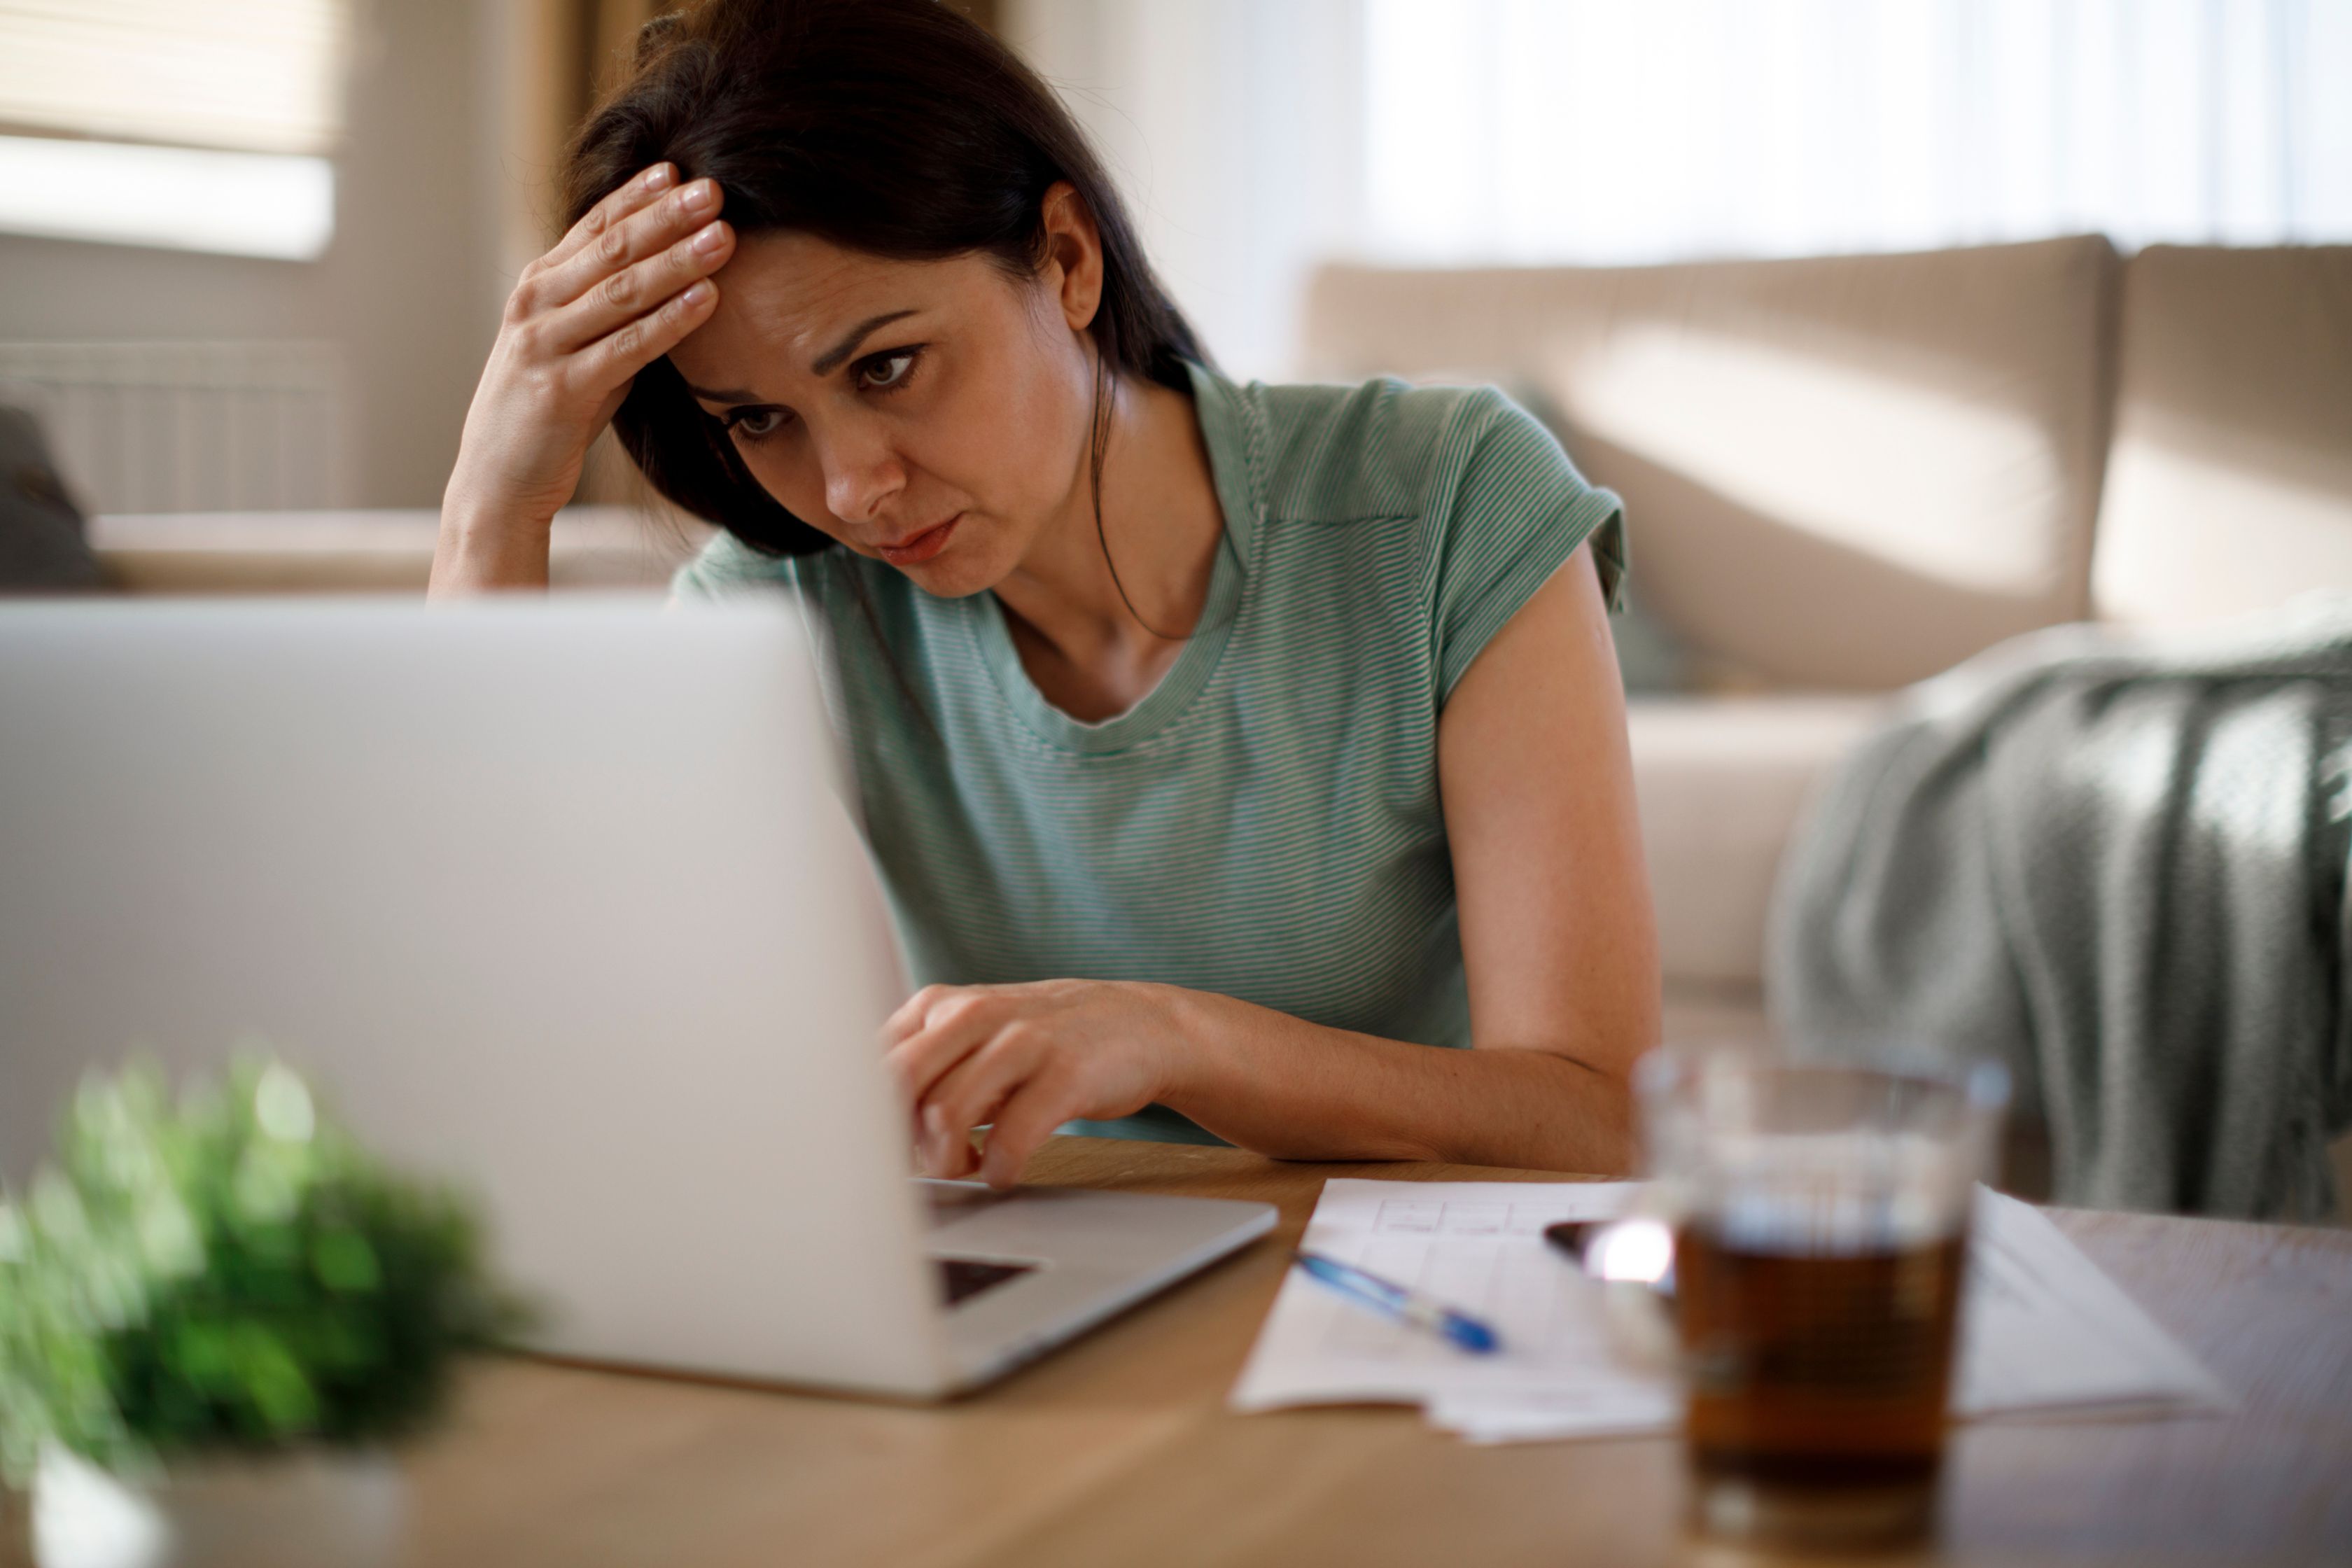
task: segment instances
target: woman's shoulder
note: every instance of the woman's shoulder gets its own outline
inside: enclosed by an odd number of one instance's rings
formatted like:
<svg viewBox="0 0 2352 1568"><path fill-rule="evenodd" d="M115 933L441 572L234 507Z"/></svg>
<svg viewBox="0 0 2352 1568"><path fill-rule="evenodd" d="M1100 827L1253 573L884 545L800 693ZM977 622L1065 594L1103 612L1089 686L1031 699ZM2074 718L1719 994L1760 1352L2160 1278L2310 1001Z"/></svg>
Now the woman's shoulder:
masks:
<svg viewBox="0 0 2352 1568"><path fill-rule="evenodd" d="M1355 384L1252 384L1246 393L1256 405L1263 434L1263 482L1269 516L1304 521L1342 521L1360 518L1417 516L1451 506L1478 454L1499 445L1544 456L1572 475L1564 452L1539 421L1492 384L1417 384L1384 375Z"/></svg>
<svg viewBox="0 0 2352 1568"><path fill-rule="evenodd" d="M1591 538L1606 598L1617 607L1625 558L1619 497L1585 480L1551 431L1538 417L1494 385L1420 385L1383 377L1354 384L1255 385L1248 389L1261 413L1266 516L1272 528L1387 521L1404 525L1419 544L1412 551L1370 552L1412 574L1414 597L1436 618L1445 690L1493 631L1578 547ZM1364 552L1309 550L1285 557L1343 563Z"/></svg>

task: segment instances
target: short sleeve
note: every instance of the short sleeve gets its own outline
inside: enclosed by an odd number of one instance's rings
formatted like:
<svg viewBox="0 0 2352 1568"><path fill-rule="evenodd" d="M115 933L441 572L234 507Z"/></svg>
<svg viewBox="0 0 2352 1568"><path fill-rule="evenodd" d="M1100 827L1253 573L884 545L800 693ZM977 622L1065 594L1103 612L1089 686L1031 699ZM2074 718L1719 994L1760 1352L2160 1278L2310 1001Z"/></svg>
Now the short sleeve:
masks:
<svg viewBox="0 0 2352 1568"><path fill-rule="evenodd" d="M796 588L798 581L793 559L767 556L752 549L724 531L717 534L671 576L670 587L673 596L683 602L706 602L726 598L751 589Z"/></svg>
<svg viewBox="0 0 2352 1568"><path fill-rule="evenodd" d="M1491 389L1477 398L1492 414L1473 439L1456 485L1432 497L1431 536L1435 554L1432 626L1441 705L1488 642L1578 549L1591 539L1605 599L1612 612L1621 609L1627 561L1620 498L1612 491L1587 484L1553 436L1530 414Z"/></svg>

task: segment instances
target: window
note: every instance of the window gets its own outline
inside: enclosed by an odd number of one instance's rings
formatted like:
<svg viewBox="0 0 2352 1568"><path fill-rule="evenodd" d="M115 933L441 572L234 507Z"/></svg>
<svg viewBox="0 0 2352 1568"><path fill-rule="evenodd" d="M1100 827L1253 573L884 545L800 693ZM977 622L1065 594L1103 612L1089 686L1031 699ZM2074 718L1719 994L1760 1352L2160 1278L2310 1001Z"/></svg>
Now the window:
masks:
<svg viewBox="0 0 2352 1568"><path fill-rule="evenodd" d="M341 141L352 0L0 0L0 227L15 232L293 258L312 258L323 251L332 229L333 173L329 158Z"/></svg>
<svg viewBox="0 0 2352 1568"><path fill-rule="evenodd" d="M1639 263L1695 257L1934 247L2096 230L2128 247L2158 240L2247 245L2352 238L2352 4L2328 0L1370 0L1366 18L1367 228L1376 252L1413 259Z"/></svg>

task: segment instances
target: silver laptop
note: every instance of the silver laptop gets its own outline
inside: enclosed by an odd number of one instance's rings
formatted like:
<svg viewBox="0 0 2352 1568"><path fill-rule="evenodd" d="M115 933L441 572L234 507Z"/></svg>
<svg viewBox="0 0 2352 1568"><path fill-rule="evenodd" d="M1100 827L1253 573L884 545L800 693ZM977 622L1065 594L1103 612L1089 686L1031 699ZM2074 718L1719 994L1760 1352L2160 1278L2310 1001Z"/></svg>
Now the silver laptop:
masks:
<svg viewBox="0 0 2352 1568"><path fill-rule="evenodd" d="M807 628L783 604L662 610L654 601L579 598L485 601L453 608L360 600L32 605L0 607L0 1173L22 1181L80 1073L142 1050L179 1072L258 1039L313 1073L337 1111L393 1160L471 1188L487 1206L498 1262L549 1310L534 1348L600 1362L919 1398L981 1384L1268 1231L1275 1211L1261 1204L914 1181L906 1117L885 1074L875 1035L906 990L878 885L843 798Z"/></svg>

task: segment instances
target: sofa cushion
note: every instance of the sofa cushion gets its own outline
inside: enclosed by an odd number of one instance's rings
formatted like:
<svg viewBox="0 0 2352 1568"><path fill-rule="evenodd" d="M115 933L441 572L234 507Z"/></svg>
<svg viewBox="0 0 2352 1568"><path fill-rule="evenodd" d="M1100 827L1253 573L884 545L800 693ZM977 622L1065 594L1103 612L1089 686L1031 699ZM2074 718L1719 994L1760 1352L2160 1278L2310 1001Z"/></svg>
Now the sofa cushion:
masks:
<svg viewBox="0 0 2352 1568"><path fill-rule="evenodd" d="M2105 375L2117 262L2105 240L2095 237L1922 254L1609 268L1390 269L1347 266L1323 268L1309 291L1304 368L1339 378L1443 370L1543 391L1581 468L1626 497L1636 578L1652 608L1701 650L1787 685L1883 690L1932 674L2005 637L2085 614L2090 538L2106 441Z"/></svg>
<svg viewBox="0 0 2352 1568"><path fill-rule="evenodd" d="M2103 617L2156 626L2194 623L2273 605L2309 587L2352 590L2352 246L2233 249L2157 246L2137 254L2125 271L2115 437L2094 572L2095 606Z"/></svg>
<svg viewBox="0 0 2352 1568"><path fill-rule="evenodd" d="M1629 704L1629 729L1644 849L1655 906L1664 976L1669 987L1751 987L1760 984L1766 914L1782 852L1821 779L1866 732L1885 709L1880 699L1772 694L1759 697L1639 700Z"/></svg>

